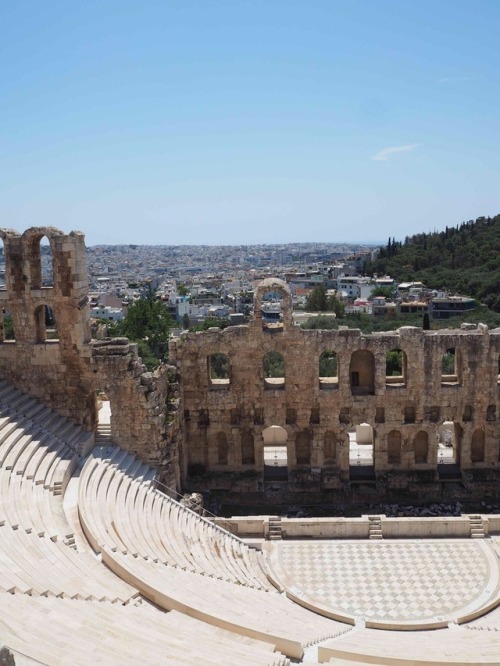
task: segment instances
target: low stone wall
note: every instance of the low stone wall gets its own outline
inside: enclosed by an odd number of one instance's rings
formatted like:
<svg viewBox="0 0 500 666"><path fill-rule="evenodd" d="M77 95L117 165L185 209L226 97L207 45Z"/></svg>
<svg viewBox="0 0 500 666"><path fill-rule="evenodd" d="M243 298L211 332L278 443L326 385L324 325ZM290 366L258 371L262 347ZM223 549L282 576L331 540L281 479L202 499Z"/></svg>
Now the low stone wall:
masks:
<svg viewBox="0 0 500 666"><path fill-rule="evenodd" d="M459 517L411 518L402 517L388 518L384 515L379 516L381 530L383 538L469 538L471 534L471 522L467 513ZM315 518L311 519L289 518L281 518L282 538L287 539L300 539L304 538L327 539L369 539L369 515L358 518ZM267 538L269 531L269 516L251 516L247 517L217 518L213 522L242 538ZM493 534L500 534L500 515L480 515L485 536Z"/></svg>

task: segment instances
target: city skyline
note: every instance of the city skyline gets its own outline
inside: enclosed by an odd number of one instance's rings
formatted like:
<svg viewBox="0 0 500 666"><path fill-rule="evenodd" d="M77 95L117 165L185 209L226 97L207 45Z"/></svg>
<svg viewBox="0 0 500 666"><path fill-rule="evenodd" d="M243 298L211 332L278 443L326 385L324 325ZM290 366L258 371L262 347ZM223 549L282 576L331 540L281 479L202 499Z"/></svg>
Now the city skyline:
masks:
<svg viewBox="0 0 500 666"><path fill-rule="evenodd" d="M89 2L77 6L54 0L42 5L33 1L3 6L0 12L1 85L0 204L2 226L16 228L45 225L84 231L87 244L204 245L246 245L312 242L376 244L424 231L431 231L499 212L500 122L498 117L500 56L496 37L500 6L488 0L431 3L339 1L295 2L148 2L140 6L130 1Z"/></svg>

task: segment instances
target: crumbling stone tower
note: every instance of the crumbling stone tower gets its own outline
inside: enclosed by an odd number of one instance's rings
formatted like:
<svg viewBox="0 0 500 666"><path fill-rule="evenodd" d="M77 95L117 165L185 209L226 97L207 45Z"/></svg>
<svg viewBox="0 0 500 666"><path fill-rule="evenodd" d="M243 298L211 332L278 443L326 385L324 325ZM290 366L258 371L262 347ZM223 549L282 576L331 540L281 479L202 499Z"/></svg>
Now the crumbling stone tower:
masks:
<svg viewBox="0 0 500 666"><path fill-rule="evenodd" d="M113 441L158 467L167 485L176 488L179 483L176 460L176 450L169 445L178 422L177 413L167 420L167 367L163 366L155 374L147 373L137 353L137 346L126 339L91 341L87 267L84 236L80 231L67 234L53 227L33 227L21 234L9 229L0 229L0 237L3 241L5 262L5 289L0 291L0 376L91 432L95 430L98 418L97 392L104 391L109 397L112 411L111 430ZM13 336L6 340L4 320L7 315L12 319ZM48 250L49 260L46 267L49 280L43 281L42 256ZM40 245L44 236L48 241L48 247ZM56 332L49 330L55 325Z"/></svg>

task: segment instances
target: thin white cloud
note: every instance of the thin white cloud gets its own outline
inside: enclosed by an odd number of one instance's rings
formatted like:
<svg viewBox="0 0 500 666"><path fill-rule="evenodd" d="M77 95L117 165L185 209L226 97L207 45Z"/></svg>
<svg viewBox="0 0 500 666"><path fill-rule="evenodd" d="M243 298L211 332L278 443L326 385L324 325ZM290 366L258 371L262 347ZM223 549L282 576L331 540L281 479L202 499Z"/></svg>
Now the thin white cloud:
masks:
<svg viewBox="0 0 500 666"><path fill-rule="evenodd" d="M470 80L470 77L466 76L459 76L457 77L445 77L438 79L439 84L440 83L454 83L465 82Z"/></svg>
<svg viewBox="0 0 500 666"><path fill-rule="evenodd" d="M399 153L412 151L420 145L417 143L399 146L387 147L381 150L371 157L372 160L377 161L387 161L391 155Z"/></svg>

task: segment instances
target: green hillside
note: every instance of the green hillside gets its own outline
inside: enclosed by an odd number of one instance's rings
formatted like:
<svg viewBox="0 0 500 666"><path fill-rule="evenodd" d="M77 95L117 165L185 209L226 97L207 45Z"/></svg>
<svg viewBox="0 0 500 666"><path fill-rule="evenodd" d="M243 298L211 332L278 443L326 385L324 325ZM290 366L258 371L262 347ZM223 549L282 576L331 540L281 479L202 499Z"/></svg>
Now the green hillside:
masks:
<svg viewBox="0 0 500 666"><path fill-rule="evenodd" d="M366 262L365 274L389 274L398 281L422 281L429 287L435 289L445 289L459 294L472 296L495 311L500 313L500 214L492 218L481 217L474 221L464 222L456 227L447 227L443 232L422 233L406 238L403 243L390 238L387 245L380 248L379 256L374 261Z"/></svg>

